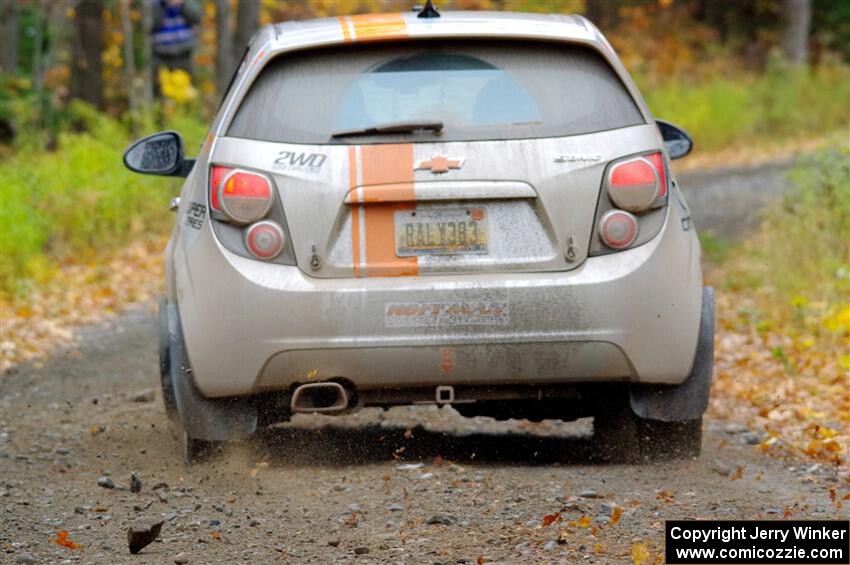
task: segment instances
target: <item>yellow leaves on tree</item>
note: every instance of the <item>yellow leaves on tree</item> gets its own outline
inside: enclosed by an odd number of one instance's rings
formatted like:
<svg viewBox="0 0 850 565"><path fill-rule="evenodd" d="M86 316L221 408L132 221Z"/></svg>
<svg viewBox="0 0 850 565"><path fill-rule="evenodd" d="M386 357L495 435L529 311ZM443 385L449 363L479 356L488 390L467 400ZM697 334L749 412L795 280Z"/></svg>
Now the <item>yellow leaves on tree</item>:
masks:
<svg viewBox="0 0 850 565"><path fill-rule="evenodd" d="M159 69L159 79L163 95L169 99L181 104L185 103L196 98L198 94L197 90L193 87L191 77L187 72L181 69L175 69L171 70L163 67Z"/></svg>

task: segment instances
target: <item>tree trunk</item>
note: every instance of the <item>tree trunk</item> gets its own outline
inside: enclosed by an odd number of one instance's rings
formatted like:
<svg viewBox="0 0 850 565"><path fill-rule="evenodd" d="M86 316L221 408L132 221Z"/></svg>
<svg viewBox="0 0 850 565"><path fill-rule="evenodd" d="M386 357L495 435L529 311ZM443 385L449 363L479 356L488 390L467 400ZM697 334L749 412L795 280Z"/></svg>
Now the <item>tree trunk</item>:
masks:
<svg viewBox="0 0 850 565"><path fill-rule="evenodd" d="M133 27L130 15L131 6L129 0L126 0L119 5L122 25L124 69L127 77L128 101L130 111L135 115L139 108L137 93L136 72L134 54Z"/></svg>
<svg viewBox="0 0 850 565"><path fill-rule="evenodd" d="M811 0L783 0L784 26L782 37L782 48L789 62L795 65L805 65L807 61L808 49L808 40L811 22Z"/></svg>
<svg viewBox="0 0 850 565"><path fill-rule="evenodd" d="M0 16L3 41L0 44L0 66L3 72L12 73L17 69L18 63L18 13L16 1L0 2Z"/></svg>
<svg viewBox="0 0 850 565"><path fill-rule="evenodd" d="M103 22L102 15L103 3L98 0L80 0L76 9L76 35L73 52L71 86L71 96L85 101L102 110L104 105L101 55L103 50Z"/></svg>
<svg viewBox="0 0 850 565"><path fill-rule="evenodd" d="M586 0L586 7L585 11L587 18L599 28L603 32L609 32L616 24L619 18L618 13L620 3L615 0Z"/></svg>
<svg viewBox="0 0 850 565"><path fill-rule="evenodd" d="M152 53L151 36L153 23L152 21L153 17L150 2L144 0L141 4L142 16L142 46L141 73L143 88L143 105L147 110L153 103Z"/></svg>
<svg viewBox="0 0 850 565"><path fill-rule="evenodd" d="M38 15L33 36L32 73L34 84L34 91L37 103L37 126L42 127L44 123L43 101L44 79L43 72L44 68L43 59L44 35L44 29L46 25L47 19L45 7L41 1L36 4L38 11Z"/></svg>
<svg viewBox="0 0 850 565"><path fill-rule="evenodd" d="M52 0L52 2L44 2L45 18L45 26L47 39L41 58L42 62L41 67L46 70L54 68L56 64L62 60L62 54L66 47L67 31L69 22L66 16L67 0ZM54 90L42 98L40 111L42 116L42 125L47 131L49 136L47 148L54 151L58 145L58 133L56 113L60 97L58 91L53 84Z"/></svg>
<svg viewBox="0 0 850 565"><path fill-rule="evenodd" d="M230 0L216 0L216 74L219 96L223 96L233 72L233 47L232 18Z"/></svg>
<svg viewBox="0 0 850 565"><path fill-rule="evenodd" d="M238 4L237 15L237 28L232 52L233 60L239 60L245 48L253 35L259 26L260 4L260 0L240 0Z"/></svg>

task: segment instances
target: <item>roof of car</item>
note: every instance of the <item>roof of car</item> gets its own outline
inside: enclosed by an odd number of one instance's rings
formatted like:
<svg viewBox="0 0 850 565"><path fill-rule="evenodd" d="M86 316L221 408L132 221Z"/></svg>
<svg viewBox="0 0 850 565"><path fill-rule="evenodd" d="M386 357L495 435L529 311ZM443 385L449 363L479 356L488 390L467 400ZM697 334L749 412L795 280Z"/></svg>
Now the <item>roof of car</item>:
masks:
<svg viewBox="0 0 850 565"><path fill-rule="evenodd" d="M269 51L288 50L329 44L428 38L470 37L528 39L567 41L590 44L600 50L609 50L610 46L594 26L582 16L573 15L472 11L444 11L439 18L419 18L415 11L405 13L365 14L300 21L293 21L271 25L259 33L269 35L265 38L258 37L259 43L265 43Z"/></svg>
<svg viewBox="0 0 850 565"><path fill-rule="evenodd" d="M422 39L461 38L506 39L559 42L581 44L593 49L602 55L618 74L647 120L653 119L639 92L608 41L590 21L578 15L475 11L444 11L439 18L419 18L414 11L403 13L364 14L270 24L257 31L246 54L245 64L240 66L235 87L229 96L216 124L216 132L226 127L242 97L266 64L277 56L286 52L329 46L389 41L401 41Z"/></svg>

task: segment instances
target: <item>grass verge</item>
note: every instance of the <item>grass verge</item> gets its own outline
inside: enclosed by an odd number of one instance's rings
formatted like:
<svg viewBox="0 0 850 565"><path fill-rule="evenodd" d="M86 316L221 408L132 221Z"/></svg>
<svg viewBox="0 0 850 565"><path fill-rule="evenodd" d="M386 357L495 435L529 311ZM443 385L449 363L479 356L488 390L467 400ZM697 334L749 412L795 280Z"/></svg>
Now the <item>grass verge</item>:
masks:
<svg viewBox="0 0 850 565"><path fill-rule="evenodd" d="M720 262L709 274L709 282L718 288L718 316L712 413L716 416L746 422L767 433L762 449L780 452L792 451L837 464L847 464L850 434L850 250L850 149L827 149L803 158L791 174L797 189L764 211L761 230L738 248L727 249L713 241L707 250Z"/></svg>
<svg viewBox="0 0 850 565"><path fill-rule="evenodd" d="M738 148L736 153L758 151L759 146L780 144L789 140L810 139L839 130L845 131L850 118L850 67L837 63L829 63L810 68L790 68L777 65L761 74L740 73L736 76L728 76L718 73L696 83L678 78L650 81L635 77L654 116L671 121L688 130L694 137L696 150L701 153L719 152L732 146Z"/></svg>
<svg viewBox="0 0 850 565"><path fill-rule="evenodd" d="M167 208L170 198L178 193L181 180L131 174L122 164L122 153L131 140L123 124L79 103L73 108L76 132L70 131L60 134L56 151L35 150L22 146L9 158L0 163L0 208L2 215L0 226L0 288L6 295L26 293L34 286L45 284L59 272L59 265L70 262L83 264L95 261L106 252L117 250L133 242L159 238L166 233L172 217ZM179 115L170 120L167 127L182 132L190 152L199 145L205 132L204 126L197 120Z"/></svg>

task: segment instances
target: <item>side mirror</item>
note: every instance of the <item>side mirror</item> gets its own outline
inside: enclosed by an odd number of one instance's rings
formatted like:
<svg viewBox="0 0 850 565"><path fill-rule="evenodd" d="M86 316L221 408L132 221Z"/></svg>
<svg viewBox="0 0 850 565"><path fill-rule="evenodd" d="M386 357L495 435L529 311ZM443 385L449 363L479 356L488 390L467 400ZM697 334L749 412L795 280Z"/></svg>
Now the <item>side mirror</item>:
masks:
<svg viewBox="0 0 850 565"><path fill-rule="evenodd" d="M123 161L126 168L133 172L152 175L184 177L188 175L196 160L184 158L182 139L178 133L171 131L166 131L153 134L138 140L127 149L123 156Z"/></svg>
<svg viewBox="0 0 850 565"><path fill-rule="evenodd" d="M688 155L691 151L693 147L693 140L687 131L667 121L661 120L656 120L657 126L663 139L671 160L679 159Z"/></svg>

